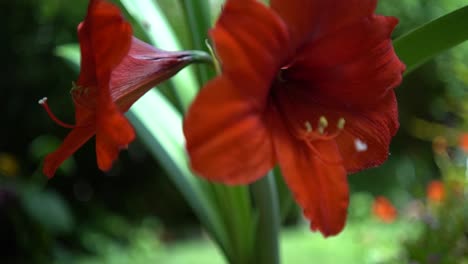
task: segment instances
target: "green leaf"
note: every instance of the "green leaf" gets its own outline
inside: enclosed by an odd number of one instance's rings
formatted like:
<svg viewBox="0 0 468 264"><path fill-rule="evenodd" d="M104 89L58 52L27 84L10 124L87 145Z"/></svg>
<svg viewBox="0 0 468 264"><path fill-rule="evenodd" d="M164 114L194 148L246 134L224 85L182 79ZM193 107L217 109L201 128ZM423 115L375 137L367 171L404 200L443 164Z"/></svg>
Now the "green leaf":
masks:
<svg viewBox="0 0 468 264"><path fill-rule="evenodd" d="M25 186L21 191L20 199L21 203L24 208L26 213L33 219L52 232L61 233L69 232L73 229L74 221L69 208L65 201L57 194L51 191L44 191L34 186Z"/></svg>
<svg viewBox="0 0 468 264"><path fill-rule="evenodd" d="M468 39L468 6L466 6L428 23L400 37L394 41L394 48L400 59L407 65L406 75L440 53L459 44Z"/></svg>
<svg viewBox="0 0 468 264"><path fill-rule="evenodd" d="M213 199L217 206L217 211L221 214L226 232L227 232L230 246L225 253L230 263L250 263L256 254L254 245L255 239L254 212L248 188L244 186L231 187L218 184L210 184L210 188L206 191L212 191ZM211 27L210 7L208 1L204 0L181 0L187 20L193 47L195 49L209 51L205 42L209 28ZM197 65L197 71L200 83L203 84L216 75L213 67L208 68L207 65ZM268 250L271 248L267 247L264 249Z"/></svg>
<svg viewBox="0 0 468 264"><path fill-rule="evenodd" d="M208 38L208 32L211 26L211 22L210 5L208 1L204 0L180 0L187 20L187 25L190 29L190 35L192 42L192 49L203 50L208 52L209 50L205 42ZM200 85L202 85L215 75L214 70L210 65L197 65L196 67L199 78Z"/></svg>
<svg viewBox="0 0 468 264"><path fill-rule="evenodd" d="M256 255L255 263L264 264L280 264L279 247L280 217L280 212L277 189L273 172L272 170L267 176L252 184L251 187L254 199L258 209L257 231L255 245L255 257Z"/></svg>
<svg viewBox="0 0 468 264"><path fill-rule="evenodd" d="M168 101L163 95L156 90L151 90L136 102L129 111L128 116L137 131L139 136L151 152L160 162L192 208L204 225L213 236L224 251L228 246L227 235L215 205L213 203L212 199L204 189L204 182L194 176L188 167L184 146L185 141L182 132L182 118L179 113ZM158 113L156 118L154 113Z"/></svg>
<svg viewBox="0 0 468 264"><path fill-rule="evenodd" d="M121 3L142 27L146 32L151 42L157 47L166 50L181 50L182 48L175 34L171 29L169 23L159 7L157 1L149 0L121 0ZM185 68L170 80L174 85L176 94L184 111L186 111L193 100L198 91L198 84L195 76L190 68Z"/></svg>
<svg viewBox="0 0 468 264"><path fill-rule="evenodd" d="M66 62L68 63L70 67L71 67L78 72L79 70L79 63L80 59L79 44L75 43L71 43L73 44L68 44L62 45L56 48L55 51L55 55L63 58L67 58Z"/></svg>

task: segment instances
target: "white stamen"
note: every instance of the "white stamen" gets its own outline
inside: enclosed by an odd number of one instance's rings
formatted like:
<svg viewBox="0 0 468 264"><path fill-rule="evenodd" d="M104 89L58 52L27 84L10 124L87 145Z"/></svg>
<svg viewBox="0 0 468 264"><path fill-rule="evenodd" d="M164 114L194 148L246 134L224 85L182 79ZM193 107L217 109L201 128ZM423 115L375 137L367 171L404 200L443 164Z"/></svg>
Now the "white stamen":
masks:
<svg viewBox="0 0 468 264"><path fill-rule="evenodd" d="M42 105L43 104L47 101L48 98L46 97L41 98L43 99L38 100L38 104Z"/></svg>
<svg viewBox="0 0 468 264"><path fill-rule="evenodd" d="M325 129L328 125L328 119L327 121L326 117L322 116L319 118L318 131L320 134L324 134Z"/></svg>
<svg viewBox="0 0 468 264"><path fill-rule="evenodd" d="M344 128L345 124L345 119L343 118L339 118L339 119L337 123L337 128L340 129L340 130Z"/></svg>
<svg viewBox="0 0 468 264"><path fill-rule="evenodd" d="M306 128L306 132L310 133L310 132L314 131L313 130L312 126L309 121L306 121L304 124Z"/></svg>
<svg viewBox="0 0 468 264"><path fill-rule="evenodd" d="M354 144L355 142L355 148L357 152L363 152L367 150L368 148L367 144L361 140L359 139L355 139Z"/></svg>

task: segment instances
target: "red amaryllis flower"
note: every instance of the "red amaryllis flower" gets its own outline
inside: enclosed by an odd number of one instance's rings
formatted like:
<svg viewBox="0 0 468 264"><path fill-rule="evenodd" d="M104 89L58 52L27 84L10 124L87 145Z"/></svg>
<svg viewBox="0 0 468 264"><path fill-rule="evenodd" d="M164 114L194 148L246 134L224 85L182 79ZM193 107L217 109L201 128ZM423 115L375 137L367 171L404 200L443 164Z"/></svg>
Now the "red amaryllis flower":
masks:
<svg viewBox="0 0 468 264"><path fill-rule="evenodd" d="M306 217L311 220L311 229L320 231L326 236L337 234L344 226L348 204L347 172L354 172L380 164L387 158L390 139L396 132L399 125L397 115L397 105L393 88L401 82L404 66L394 53L390 36L397 22L397 18L374 15L377 0L271 0L270 8L254 0L227 0L219 19L210 33L222 67L222 74L207 84L201 91L189 111L184 124L187 146L192 168L203 177L228 184L246 184L258 180L278 163L296 200L303 209Z"/></svg>
<svg viewBox="0 0 468 264"><path fill-rule="evenodd" d="M441 202L444 198L445 196L445 192L444 185L441 181L437 180L432 180L427 186L426 194L429 201L437 203Z"/></svg>
<svg viewBox="0 0 468 264"><path fill-rule="evenodd" d="M71 90L72 97L74 102L76 125L67 125L56 118L49 109L45 98L39 101L45 108L54 121L61 125L73 129L59 148L44 159L43 173L51 178L58 167L81 146L96 134L96 150L98 167L103 170L107 170L111 168L113 162L117 157L120 149L125 148L134 139L135 135L133 128L123 114L139 98L152 87L170 77L191 62L197 59L198 54L190 52L168 52L157 49L133 37L131 25L123 19L121 12L116 6L102 0L91 0L85 20L78 26L78 34L81 52L81 71L77 82Z"/></svg>
<svg viewBox="0 0 468 264"><path fill-rule="evenodd" d="M380 196L375 198L373 205L373 213L377 218L386 223L390 223L394 222L397 216L397 211L396 209L390 201L386 198L382 196Z"/></svg>

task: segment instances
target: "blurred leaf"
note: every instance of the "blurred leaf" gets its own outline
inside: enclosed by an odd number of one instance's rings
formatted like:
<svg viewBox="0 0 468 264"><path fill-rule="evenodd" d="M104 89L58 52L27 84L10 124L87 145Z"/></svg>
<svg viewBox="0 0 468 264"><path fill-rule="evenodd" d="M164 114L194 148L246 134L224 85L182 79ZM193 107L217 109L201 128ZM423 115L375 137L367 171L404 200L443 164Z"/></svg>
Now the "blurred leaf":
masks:
<svg viewBox="0 0 468 264"><path fill-rule="evenodd" d="M192 48L199 50L203 50L209 52L208 48L205 42L208 38L208 32L211 26L210 2L203 0L181 0L184 12L188 22L188 26L190 29L190 35L192 42ZM201 86L205 83L215 75L214 68L209 65L196 65L200 83Z"/></svg>
<svg viewBox="0 0 468 264"><path fill-rule="evenodd" d="M27 214L33 219L50 231L56 233L70 232L73 228L74 222L69 208L65 201L58 195L54 192L48 191L44 191L34 186L27 186L22 190L20 198L23 206Z"/></svg>
<svg viewBox="0 0 468 264"><path fill-rule="evenodd" d="M167 171L169 175L205 226L219 243L222 247L226 245L226 234L222 227L222 223L212 202L207 193L203 191L202 181L195 177L191 172L187 165L184 146L184 137L182 133L182 118L173 106L156 90L152 90L139 99L129 111L129 116L139 135L152 153L161 163ZM154 113L158 113L157 119L155 119Z"/></svg>
<svg viewBox="0 0 468 264"><path fill-rule="evenodd" d="M468 39L468 6L466 6L457 10L428 23L400 37L394 41L394 48L400 59L407 65L406 75L421 65L442 52L459 44Z"/></svg>
<svg viewBox="0 0 468 264"><path fill-rule="evenodd" d="M40 161L48 154L52 152L59 147L62 141L56 137L48 135L44 135L36 138L31 142L29 150L30 154L34 160ZM63 171L68 176L76 167L76 163L72 155L71 157L67 158L59 168L59 170Z"/></svg>
<svg viewBox="0 0 468 264"><path fill-rule="evenodd" d="M254 245L254 254L256 263L271 264L280 264L279 245L279 236L281 221L277 189L273 171L272 170L269 174L251 185L252 196L257 207L258 213L256 231L256 239Z"/></svg>
<svg viewBox="0 0 468 264"><path fill-rule="evenodd" d="M158 93L149 93L136 103L131 112L132 120L152 152L168 169L169 175L184 195L205 226L210 232L231 262L236 263L244 263L251 258L253 238L253 212L247 187L230 187L208 183L195 179L187 165L185 154L185 143L182 131L182 118L175 110L171 104ZM179 50L181 47L157 1L147 0L121 0L121 2L146 31L151 41L158 47L168 50ZM192 71L185 70L171 79L174 85L183 109L186 110L198 91L196 79ZM196 40L196 48L204 47L204 36L210 23L206 2L196 0L189 6L192 17L202 22L195 25L192 39ZM197 71L204 74L198 79L203 82L210 78L210 71ZM154 112L159 114L158 120L154 120Z"/></svg>
<svg viewBox="0 0 468 264"><path fill-rule="evenodd" d="M80 61L79 44L74 43L70 44L62 45L56 48L55 53L57 56L65 58L70 58L66 61L74 70L79 71L79 64L75 63Z"/></svg>

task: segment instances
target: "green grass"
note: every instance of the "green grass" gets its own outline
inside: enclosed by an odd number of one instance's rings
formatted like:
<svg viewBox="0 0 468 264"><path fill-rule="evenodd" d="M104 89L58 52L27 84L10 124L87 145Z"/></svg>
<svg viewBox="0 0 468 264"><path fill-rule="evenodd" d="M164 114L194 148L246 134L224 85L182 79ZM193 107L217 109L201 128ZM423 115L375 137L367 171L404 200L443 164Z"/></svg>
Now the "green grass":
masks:
<svg viewBox="0 0 468 264"><path fill-rule="evenodd" d="M407 222L398 222L391 224L384 224L371 219L359 222L349 223L344 231L339 236L325 239L318 233L311 233L305 225L294 228L284 229L281 235L281 253L282 263L306 264L313 263L345 263L350 264L357 263L361 264L372 263L398 263L397 258L401 252L401 239L410 234L409 230L414 230L413 225ZM127 263L140 264L153 263L176 264L222 264L226 263L221 253L212 241L207 238L202 238L184 241L171 244L164 244L158 241L153 231L146 228L141 228L134 232L128 244L123 245L113 241L95 237L96 244L99 248L96 256L74 258L76 264L112 264Z"/></svg>

